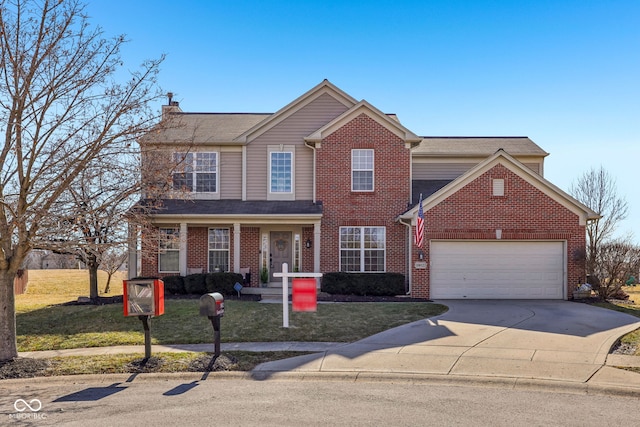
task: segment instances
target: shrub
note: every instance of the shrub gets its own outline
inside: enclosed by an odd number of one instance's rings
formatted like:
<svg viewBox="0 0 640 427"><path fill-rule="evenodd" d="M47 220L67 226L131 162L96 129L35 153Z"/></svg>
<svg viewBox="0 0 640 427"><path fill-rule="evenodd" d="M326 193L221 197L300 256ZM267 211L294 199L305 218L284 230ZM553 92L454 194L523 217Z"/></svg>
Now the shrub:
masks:
<svg viewBox="0 0 640 427"><path fill-rule="evenodd" d="M353 273L335 272L323 274L321 285L321 291L333 294L339 294L365 296L391 296L400 295L405 293L405 279L404 275L397 273Z"/></svg>
<svg viewBox="0 0 640 427"><path fill-rule="evenodd" d="M186 293L183 276L166 276L162 279L164 283L164 289L166 294L184 294Z"/></svg>
<svg viewBox="0 0 640 427"><path fill-rule="evenodd" d="M208 275L201 273L203 274L191 274L184 277L184 285L186 293L191 294L203 294L207 293L206 282L206 276Z"/></svg>
<svg viewBox="0 0 640 427"><path fill-rule="evenodd" d="M234 287L235 283L243 283L243 278L241 274L228 272L222 273L210 273L206 275L206 291L210 293L213 292L218 292L225 296L232 296L236 294Z"/></svg>

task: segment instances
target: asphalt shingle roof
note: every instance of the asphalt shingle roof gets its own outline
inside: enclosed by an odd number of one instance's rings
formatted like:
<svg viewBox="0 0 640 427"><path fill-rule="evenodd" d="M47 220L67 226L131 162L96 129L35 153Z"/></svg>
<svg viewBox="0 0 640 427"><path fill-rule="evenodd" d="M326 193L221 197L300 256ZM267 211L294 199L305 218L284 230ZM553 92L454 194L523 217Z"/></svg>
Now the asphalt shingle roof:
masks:
<svg viewBox="0 0 640 427"><path fill-rule="evenodd" d="M140 140L146 143L192 143L196 144L217 143L230 143L238 136L271 115L266 113L172 113L167 120L163 122Z"/></svg>
<svg viewBox="0 0 640 427"><path fill-rule="evenodd" d="M286 201L253 201L231 200L192 200L164 199L158 208L154 209L154 214L165 215L218 215L222 216L237 215L321 215L323 210L321 203L314 203L310 200Z"/></svg>
<svg viewBox="0 0 640 427"><path fill-rule="evenodd" d="M524 155L545 156L549 154L543 150L528 137L423 137L422 142L411 150L414 155L435 156L488 156L493 154L500 149L502 149L511 155L519 156Z"/></svg>

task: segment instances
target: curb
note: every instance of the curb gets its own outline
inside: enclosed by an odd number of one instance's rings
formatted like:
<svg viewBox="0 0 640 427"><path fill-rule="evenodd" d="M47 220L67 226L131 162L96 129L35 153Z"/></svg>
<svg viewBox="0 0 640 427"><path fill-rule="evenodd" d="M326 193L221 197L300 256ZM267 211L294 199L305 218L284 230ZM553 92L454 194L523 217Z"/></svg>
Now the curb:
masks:
<svg viewBox="0 0 640 427"><path fill-rule="evenodd" d="M444 386L490 388L504 388L519 391L532 391L554 393L565 393L587 395L601 395L640 398L640 388L611 385L583 383L528 378L475 376L420 374L411 374L360 372L303 372L261 371L255 372L226 371L221 372L142 373L138 374L114 374L58 376L0 380L0 389L9 386L32 386L39 381L50 383L81 384L90 383L123 384L127 383L178 380L191 382L235 380L262 381L296 381L327 382L344 381L358 383L384 382L391 383L422 384L431 384Z"/></svg>

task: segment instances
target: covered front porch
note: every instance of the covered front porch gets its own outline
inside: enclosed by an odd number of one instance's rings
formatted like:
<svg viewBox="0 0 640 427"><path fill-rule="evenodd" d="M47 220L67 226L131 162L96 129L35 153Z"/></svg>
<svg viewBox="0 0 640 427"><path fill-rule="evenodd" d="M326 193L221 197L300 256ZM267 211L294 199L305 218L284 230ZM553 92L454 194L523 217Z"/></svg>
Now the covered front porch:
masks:
<svg viewBox="0 0 640 427"><path fill-rule="evenodd" d="M244 284L246 293L269 294L275 291L281 282L272 275L281 271L282 263L288 263L290 271L320 272L320 258L322 205L298 202L253 202L196 200L192 201L168 201L167 207L151 216L153 227L157 235L141 233L139 227L130 227L129 265L138 265L139 269L130 269L130 276L160 276L175 275L186 276L190 274L224 271L241 274L249 280ZM155 254L141 254L140 248L150 248L155 248ZM147 239L146 246L139 241Z"/></svg>

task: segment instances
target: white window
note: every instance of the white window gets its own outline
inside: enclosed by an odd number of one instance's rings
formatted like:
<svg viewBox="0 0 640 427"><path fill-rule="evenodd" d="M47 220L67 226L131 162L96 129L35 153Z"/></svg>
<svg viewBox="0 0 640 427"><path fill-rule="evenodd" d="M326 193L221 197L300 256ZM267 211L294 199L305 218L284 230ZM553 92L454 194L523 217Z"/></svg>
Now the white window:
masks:
<svg viewBox="0 0 640 427"><path fill-rule="evenodd" d="M197 152L195 153L174 153L174 160L177 164L177 169L173 176L173 185L174 189L184 191L204 193L217 193L218 184L218 175L217 171L218 165L218 156L216 152Z"/></svg>
<svg viewBox="0 0 640 427"><path fill-rule="evenodd" d="M209 272L228 272L229 270L230 242L229 237L230 236L229 229L225 228L209 228L208 246L209 256L208 255L209 263Z"/></svg>
<svg viewBox="0 0 640 427"><path fill-rule="evenodd" d="M340 271L349 272L385 272L385 245L386 247L385 227L340 227Z"/></svg>
<svg viewBox="0 0 640 427"><path fill-rule="evenodd" d="M179 254L180 250L179 233L179 228L159 228L159 251L158 266L159 272L179 272Z"/></svg>
<svg viewBox="0 0 640 427"><path fill-rule="evenodd" d="M352 152L352 191L360 191L365 192L374 190L374 149L354 149Z"/></svg>
<svg viewBox="0 0 640 427"><path fill-rule="evenodd" d="M293 152L273 151L270 154L270 186L269 191L272 193L292 193L293 189L292 181L293 165Z"/></svg>

